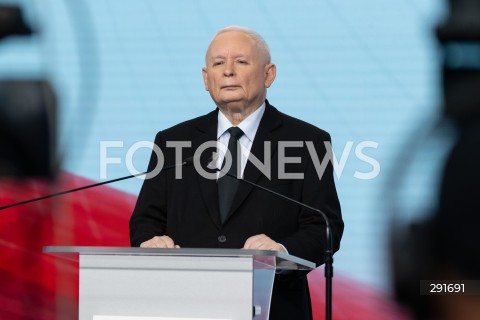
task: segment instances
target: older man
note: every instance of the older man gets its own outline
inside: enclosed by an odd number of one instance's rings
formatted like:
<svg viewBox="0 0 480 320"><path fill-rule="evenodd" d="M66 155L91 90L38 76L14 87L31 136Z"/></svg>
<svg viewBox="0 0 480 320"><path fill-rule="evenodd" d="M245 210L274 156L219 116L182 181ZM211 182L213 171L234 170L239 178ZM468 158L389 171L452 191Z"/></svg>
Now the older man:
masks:
<svg viewBox="0 0 480 320"><path fill-rule="evenodd" d="M212 141L219 147L225 145L233 146L239 143L243 152L235 172L244 178L322 210L326 213L331 222L334 242L334 250L338 250L343 229L340 207L333 179L333 169L331 163L319 170L318 159L322 160L326 153L326 143L331 141L328 133L309 124L281 113L266 100L266 90L275 81L276 67L271 63L269 49L262 37L252 30L240 27L226 27L216 33L206 53L206 66L202 69L205 87L218 108L203 116L184 122L157 134L155 144L161 148L167 165L175 163L177 149L169 147L176 142L192 142L189 146L182 149L184 158L193 156L198 147ZM183 168L182 179L176 179L174 170L164 171L153 178L145 181L130 221L131 241L132 246L165 248L184 247L235 248L284 251L322 265L325 248L325 224L321 216L316 213L278 199L274 196L228 177L220 175L217 179L208 178L192 166ZM271 308L270 319L311 319L310 300L306 276L278 275L275 279ZM249 161L253 156L270 165L270 176ZM202 168L213 161L204 151L200 160ZM149 171L155 167L158 159L155 151L150 161ZM220 152L216 162L218 169L224 164L224 156ZM286 157L290 157L287 164L282 164ZM307 140L314 149L308 147ZM296 146L289 149L285 145ZM293 157L302 161L292 161Z"/></svg>

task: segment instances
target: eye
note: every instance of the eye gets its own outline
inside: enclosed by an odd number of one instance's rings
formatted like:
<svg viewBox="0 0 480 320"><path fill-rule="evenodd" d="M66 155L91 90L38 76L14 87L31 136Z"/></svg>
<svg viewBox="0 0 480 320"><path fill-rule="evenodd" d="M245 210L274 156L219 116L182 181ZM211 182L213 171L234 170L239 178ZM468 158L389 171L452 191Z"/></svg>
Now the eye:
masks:
<svg viewBox="0 0 480 320"><path fill-rule="evenodd" d="M249 63L245 60L241 59L236 61L240 64L247 64Z"/></svg>
<svg viewBox="0 0 480 320"><path fill-rule="evenodd" d="M214 61L213 64L213 66L217 66L223 64L223 61Z"/></svg>

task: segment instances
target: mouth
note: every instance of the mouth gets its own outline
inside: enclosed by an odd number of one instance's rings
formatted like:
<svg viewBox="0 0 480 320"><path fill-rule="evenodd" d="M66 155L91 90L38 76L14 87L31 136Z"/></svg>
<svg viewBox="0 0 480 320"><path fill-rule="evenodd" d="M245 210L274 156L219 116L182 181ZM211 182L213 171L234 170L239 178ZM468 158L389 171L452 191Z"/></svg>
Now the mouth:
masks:
<svg viewBox="0 0 480 320"><path fill-rule="evenodd" d="M240 88L240 86L234 85L225 85L227 86L222 86L221 89L232 90L234 90Z"/></svg>

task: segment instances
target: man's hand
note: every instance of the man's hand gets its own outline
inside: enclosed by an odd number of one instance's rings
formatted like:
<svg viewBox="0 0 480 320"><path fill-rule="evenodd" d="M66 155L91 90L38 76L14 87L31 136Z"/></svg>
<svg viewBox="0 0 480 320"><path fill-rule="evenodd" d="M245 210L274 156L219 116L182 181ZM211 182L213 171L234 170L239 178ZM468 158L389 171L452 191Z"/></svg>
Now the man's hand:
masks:
<svg viewBox="0 0 480 320"><path fill-rule="evenodd" d="M259 234L261 235L256 235L251 237L247 239L244 245L243 249L260 250L269 250L282 252L286 252L285 248L280 244L276 242L264 234Z"/></svg>
<svg viewBox="0 0 480 320"><path fill-rule="evenodd" d="M140 247L143 248L179 248L181 247L177 245L176 246L174 242L170 237L166 236L156 236L151 239L141 243Z"/></svg>

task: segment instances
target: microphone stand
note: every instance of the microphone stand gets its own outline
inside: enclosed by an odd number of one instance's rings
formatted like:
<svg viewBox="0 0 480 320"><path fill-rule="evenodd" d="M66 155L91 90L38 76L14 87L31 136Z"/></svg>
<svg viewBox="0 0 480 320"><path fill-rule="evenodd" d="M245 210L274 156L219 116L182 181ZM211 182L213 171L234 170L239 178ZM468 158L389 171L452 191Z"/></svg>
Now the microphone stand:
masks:
<svg viewBox="0 0 480 320"><path fill-rule="evenodd" d="M325 320L332 320L332 289L333 267L333 243L329 220L325 213L320 210L298 201L279 193L259 185L248 180L243 179L236 176L228 172L221 170L217 168L216 170L225 174L231 177L244 182L256 188L258 188L267 192L273 194L290 202L292 202L300 206L319 213L323 218L325 222L326 226L326 249L324 255L324 265L325 263L324 271L324 275L326 280L325 295L326 299L325 312Z"/></svg>
<svg viewBox="0 0 480 320"><path fill-rule="evenodd" d="M110 180L80 187L68 190L63 191L56 193L39 197L18 202L3 206L0 206L0 211L13 207L25 204L42 200L62 195L79 191L111 183L136 177L145 175L151 173L148 171L140 173ZM185 159L180 163L164 167L162 170L166 170L174 168L178 166L184 166L189 165L193 162L192 157ZM159 171L157 174L161 172Z"/></svg>

